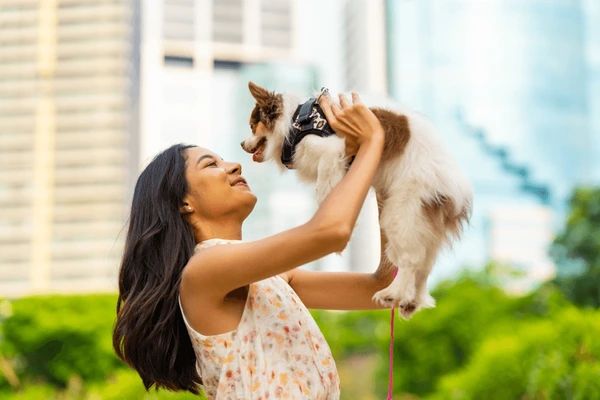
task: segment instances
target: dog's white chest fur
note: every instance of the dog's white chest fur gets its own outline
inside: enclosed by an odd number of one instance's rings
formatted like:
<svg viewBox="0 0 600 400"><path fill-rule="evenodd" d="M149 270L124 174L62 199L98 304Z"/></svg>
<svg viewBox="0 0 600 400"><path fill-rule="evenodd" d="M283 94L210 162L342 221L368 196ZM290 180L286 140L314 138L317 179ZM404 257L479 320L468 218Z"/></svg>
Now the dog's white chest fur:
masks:
<svg viewBox="0 0 600 400"><path fill-rule="evenodd" d="M322 179L324 173L329 173L338 166L335 160L343 161L344 151L344 139L336 135L322 137L315 135L306 135L296 147L294 158L294 166L300 179L306 182L317 182L320 172Z"/></svg>

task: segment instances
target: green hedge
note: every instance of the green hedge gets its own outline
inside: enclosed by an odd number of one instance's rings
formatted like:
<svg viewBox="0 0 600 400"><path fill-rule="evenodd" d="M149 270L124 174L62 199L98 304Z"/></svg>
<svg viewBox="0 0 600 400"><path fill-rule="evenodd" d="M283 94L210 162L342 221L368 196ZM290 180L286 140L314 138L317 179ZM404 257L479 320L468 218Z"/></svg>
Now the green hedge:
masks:
<svg viewBox="0 0 600 400"><path fill-rule="evenodd" d="M114 369L121 367L121 363L117 359L112 350L111 337L116 299L115 295L90 295L86 296L39 296L20 299L12 302L12 315L3 322L3 334L7 344L4 350L6 356L15 358L16 372L21 379L45 381L58 387L65 387L69 379L75 375L88 382L105 380Z"/></svg>
<svg viewBox="0 0 600 400"><path fill-rule="evenodd" d="M565 310L574 310L572 306L554 286L547 285L524 297L510 297L492 284L493 280L477 275L466 275L455 281L441 283L434 292L438 304L436 308L419 312L409 321L404 321L396 317L394 352L394 392L421 397L434 396L441 380L468 366L481 350L481 345L491 337L501 334L513 337L516 327L546 321L550 324ZM387 390L390 316L389 310L330 312L318 310L312 312L331 347L336 361L352 354L373 352L379 355L379 363L374 375L367 379L375 379L377 396L384 396ZM581 380L578 385L585 385Z"/></svg>
<svg viewBox="0 0 600 400"><path fill-rule="evenodd" d="M4 314L0 313L0 356L9 362L20 383L20 388L11 387L0 369L0 398L5 399L124 399L199 399L191 394L160 391L146 392L137 373L124 365L115 355L112 348L112 331L115 315L116 295L104 295L36 296L18 299L11 302L9 311L4 305Z"/></svg>
<svg viewBox="0 0 600 400"><path fill-rule="evenodd" d="M600 312L579 310L569 307L553 318L542 321L536 321L522 324L511 332L492 336L483 341L468 364L462 369L443 378L433 399L454 399L458 400L477 399L573 399L587 400L600 399Z"/></svg>

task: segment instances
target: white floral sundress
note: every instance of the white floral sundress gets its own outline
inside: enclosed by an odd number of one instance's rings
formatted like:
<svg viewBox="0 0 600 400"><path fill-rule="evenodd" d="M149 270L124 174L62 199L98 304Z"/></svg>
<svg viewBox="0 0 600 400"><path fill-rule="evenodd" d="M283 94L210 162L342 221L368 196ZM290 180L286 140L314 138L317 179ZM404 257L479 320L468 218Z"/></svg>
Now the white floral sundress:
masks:
<svg viewBox="0 0 600 400"><path fill-rule="evenodd" d="M235 330L215 335L204 335L194 330L186 320L179 300L179 304L196 356L196 368L203 381L203 387L209 399L230 400L302 399L321 400L338 400L340 395L340 382L335 362L328 344L315 321L296 293L281 276L277 275L250 284L246 303L240 323ZM197 243L195 251L202 247L225 243L242 242L237 240L214 238Z"/></svg>

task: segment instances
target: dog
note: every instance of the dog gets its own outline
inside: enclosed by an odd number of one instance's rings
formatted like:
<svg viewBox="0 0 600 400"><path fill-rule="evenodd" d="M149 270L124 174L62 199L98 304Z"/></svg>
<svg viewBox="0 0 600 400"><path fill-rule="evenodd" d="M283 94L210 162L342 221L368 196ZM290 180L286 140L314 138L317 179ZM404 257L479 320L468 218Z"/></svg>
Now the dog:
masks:
<svg viewBox="0 0 600 400"><path fill-rule="evenodd" d="M370 108L380 122L385 132L385 142L380 162L372 183L378 202L380 228L387 239L381 255L387 259L379 265L398 266L397 273L391 284L373 295L372 300L385 307L397 306L402 317L408 320L418 309L435 307L435 301L429 294L426 283L439 251L460 238L464 226L470 219L473 199L472 188L452 158L436 139L434 127L424 116L411 110L391 110L376 107ZM345 153L344 138L335 134L326 136L307 134L296 144L290 163L285 163L282 157L285 145L290 143L294 128L298 128L298 112L301 108L299 98L293 95L273 92L249 81L249 90L256 103L248 120L252 134L240 143L243 150L251 154L254 162L274 161L281 170L295 169L300 180L315 184L317 203L321 203L334 186L343 178L351 161ZM312 109L305 113L316 127L323 125L323 114L318 112L318 102L309 103Z"/></svg>

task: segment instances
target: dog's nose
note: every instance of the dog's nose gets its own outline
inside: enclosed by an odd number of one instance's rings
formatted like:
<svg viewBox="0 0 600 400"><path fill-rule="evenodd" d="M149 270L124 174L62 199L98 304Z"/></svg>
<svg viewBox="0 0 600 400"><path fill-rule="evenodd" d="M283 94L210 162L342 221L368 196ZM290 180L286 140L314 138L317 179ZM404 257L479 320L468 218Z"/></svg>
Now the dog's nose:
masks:
<svg viewBox="0 0 600 400"><path fill-rule="evenodd" d="M240 142L241 147L244 148L244 140Z"/></svg>

